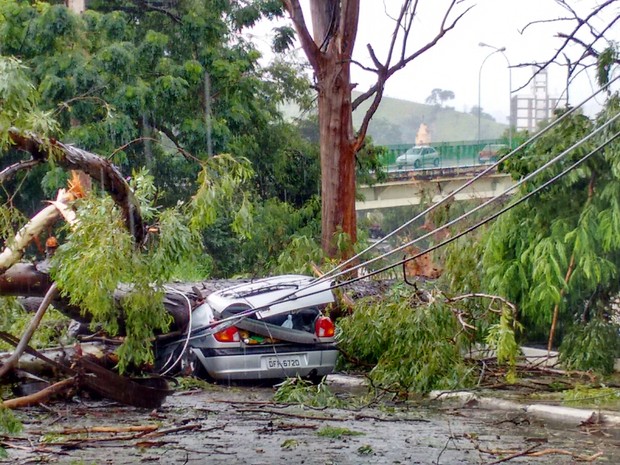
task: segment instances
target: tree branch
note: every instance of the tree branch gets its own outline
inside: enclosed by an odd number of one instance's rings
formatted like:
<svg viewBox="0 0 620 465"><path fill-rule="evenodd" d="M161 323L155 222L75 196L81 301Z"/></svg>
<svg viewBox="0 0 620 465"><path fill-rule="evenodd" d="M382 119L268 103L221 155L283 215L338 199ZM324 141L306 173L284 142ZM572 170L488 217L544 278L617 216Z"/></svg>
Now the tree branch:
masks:
<svg viewBox="0 0 620 465"><path fill-rule="evenodd" d="M127 182L117 168L108 161L97 155L63 143L53 139L45 140L33 134L20 132L12 128L9 132L9 137L15 148L29 152L35 160L42 161L52 157L56 163L66 169L82 171L91 177L94 181L98 181L102 187L112 198L121 210L127 228L133 236L136 244L141 244L146 236L146 227L142 219L138 202Z"/></svg>
<svg viewBox="0 0 620 465"><path fill-rule="evenodd" d="M360 0L343 0L342 4L342 18L340 22L340 37L342 38L343 44L341 50L343 56L351 57L352 54L357 34L359 19Z"/></svg>
<svg viewBox="0 0 620 465"><path fill-rule="evenodd" d="M189 161L197 162L199 163L202 161L183 148L180 142L174 133L168 128L164 126L161 126L153 124L151 126L161 132L169 138L175 146L178 152Z"/></svg>
<svg viewBox="0 0 620 465"><path fill-rule="evenodd" d="M25 225L19 230L12 241L8 242L8 244L0 254L0 273L2 273L19 261L23 255L25 249L34 237L38 236L47 228L54 224L62 215L62 207L64 203L74 199L73 195L62 190L58 194L57 201L45 208L36 215Z"/></svg>
<svg viewBox="0 0 620 465"><path fill-rule="evenodd" d="M301 6L298 0L282 0L283 5L288 12L290 17L297 32L302 47L306 53L308 59L315 72L319 72L320 68L319 61L320 52L319 48L308 31Z"/></svg>
<svg viewBox="0 0 620 465"><path fill-rule="evenodd" d="M5 362L0 368L0 379L8 372L14 368L27 347L29 342L40 323L45 313L51 302L57 293L57 287L56 283L53 283L48 290L36 313L25 331L14 352Z"/></svg>
<svg viewBox="0 0 620 465"><path fill-rule="evenodd" d="M11 409L26 407L39 404L46 401L51 397L59 393L64 392L74 387L76 381L75 378L69 378L52 385L34 394L14 399L10 399L0 402L0 406Z"/></svg>
<svg viewBox="0 0 620 465"><path fill-rule="evenodd" d="M407 43L415 15L417 12L418 0L411 5L411 1L405 2L396 21L388 54L384 63L379 65L379 61L370 47L371 55L376 65L377 81L370 89L358 96L352 104L353 111L362 103L373 96L373 100L364 116L356 137L356 149L361 148L368 129L369 123L376 112L382 99L385 82L395 73L412 61L436 45L440 39L453 29L456 25L474 6L469 6L454 19L450 19L455 6L461 2L457 0L452 0L441 21L438 31L432 39L413 53L407 54ZM396 42L401 35L398 31L402 32L400 58L396 63L390 64L396 46ZM407 13L410 7L412 12Z"/></svg>
<svg viewBox="0 0 620 465"><path fill-rule="evenodd" d="M563 39L562 43L551 58L543 62L522 63L516 67L534 67L536 70L528 80L521 86L515 90L515 92L527 87L539 73L548 67L552 64L559 64L558 59L561 55L565 55L570 44L574 43L585 46L585 53L576 61L580 61L589 56L598 57L600 53L593 46L602 39L609 43L610 40L605 39L605 35L620 18L618 14L608 17L613 18L601 32L597 32L591 25L591 21L603 12L608 7L614 4L618 0L608 0L596 6L585 18L581 18L575 10L563 0L556 0L557 3L569 12L573 16L548 20L530 22L520 32L524 32L528 27L539 24L555 22L564 22L569 21L577 23L571 31L567 33L559 32L556 37ZM593 40L586 41L577 37L577 35L583 28L587 28ZM569 80L574 69L569 68Z"/></svg>
<svg viewBox="0 0 620 465"><path fill-rule="evenodd" d="M1 171L0 172L0 184L1 184L12 178L18 172L22 170L28 170L42 163L42 160L29 159L29 160L21 161L9 166Z"/></svg>

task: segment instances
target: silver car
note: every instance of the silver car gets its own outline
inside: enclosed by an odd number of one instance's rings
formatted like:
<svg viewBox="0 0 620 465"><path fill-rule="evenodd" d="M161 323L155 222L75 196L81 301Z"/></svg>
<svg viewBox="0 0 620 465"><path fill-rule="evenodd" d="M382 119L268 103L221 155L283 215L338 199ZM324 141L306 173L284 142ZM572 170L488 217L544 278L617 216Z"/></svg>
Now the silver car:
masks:
<svg viewBox="0 0 620 465"><path fill-rule="evenodd" d="M413 168L418 169L426 166L439 167L440 163L440 158L439 153L435 148L428 146L414 146L409 149L403 154L397 157L395 163L398 169L409 169Z"/></svg>
<svg viewBox="0 0 620 465"><path fill-rule="evenodd" d="M299 275L285 275L255 281L215 292L206 297L206 301L192 312L191 331L184 336L156 350L158 366L163 369L171 363L179 363L178 369L192 372L197 376L218 381L278 379L298 376L316 381L333 371L338 353L334 338L335 327L330 318L324 315L324 308L335 300L328 281L318 281L311 277Z"/></svg>

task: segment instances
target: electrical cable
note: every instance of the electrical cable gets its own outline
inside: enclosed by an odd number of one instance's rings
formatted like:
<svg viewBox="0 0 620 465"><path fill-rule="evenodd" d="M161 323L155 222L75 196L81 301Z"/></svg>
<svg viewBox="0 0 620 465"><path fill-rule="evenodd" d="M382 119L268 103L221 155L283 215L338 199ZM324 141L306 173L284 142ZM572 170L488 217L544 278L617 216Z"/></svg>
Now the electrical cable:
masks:
<svg viewBox="0 0 620 465"><path fill-rule="evenodd" d="M319 278L314 281L318 282L333 278L337 271L358 260L361 256L375 248L395 235L402 230L428 213L447 202L448 200L474 183L479 179L494 170L498 165L511 157L520 150L528 145L552 129L578 110L600 93L606 90L616 81L620 79L620 75L610 80L610 81L581 102L564 113L540 131L535 134L505 155L446 196L400 226L376 242L366 248L352 257L336 266ZM348 267L347 272L352 271Z"/></svg>
<svg viewBox="0 0 620 465"><path fill-rule="evenodd" d="M184 355L187 349L189 342L191 338L192 328L192 309L191 302L186 294L176 289L172 288L168 286L163 286L167 291L175 293L182 296L185 300L187 304L188 310L188 323L187 336L181 351L179 355L173 363L166 370L166 368L173 356L174 350L171 354L162 367L160 371L160 375L164 376L170 372L177 365Z"/></svg>
<svg viewBox="0 0 620 465"><path fill-rule="evenodd" d="M574 169L597 152L605 147L620 136L619 131L608 140L601 144L596 148L564 170L518 200L472 226L454 236L411 256L405 258L395 263L373 272L366 276L352 278L344 282L336 284L334 288L345 286L366 278L383 272L412 260L446 245L471 232L501 215L520 204L550 185Z"/></svg>
<svg viewBox="0 0 620 465"><path fill-rule="evenodd" d="M333 280L345 274L350 274L351 272L385 258L411 246L420 241L427 238L440 231L459 222L492 203L502 198L529 180L560 160L565 157L572 151L605 129L620 117L620 112L611 119L586 136L575 143L570 147L553 158L499 194L466 212L457 218L426 233L390 251L345 270L332 276Z"/></svg>
<svg viewBox="0 0 620 465"><path fill-rule="evenodd" d="M421 252L375 271L368 275L355 277L345 281L332 284L329 289L335 289L367 278L386 271L407 262L447 244L478 228L522 202L566 174L602 148L618 137L617 134L561 173L527 195L509 208L505 208L495 214L451 238ZM295 292L282 297L267 305L245 311L203 327L204 328L215 326L213 333L233 325L240 320L267 308L275 303L284 302L298 298L297 292L310 288L319 283L315 280L308 285L299 289ZM506 191L512 190L564 157L571 151L603 130L613 122L620 117L620 112L602 126L583 138L530 174ZM472 213L469 212L447 224L428 233L425 237L459 221ZM476 211L480 208L505 195L505 193L488 200L485 204L474 209ZM306 296L312 295L323 291L323 290L312 293L307 293ZM385 255L389 257L393 252ZM421 240L419 238L411 242Z"/></svg>

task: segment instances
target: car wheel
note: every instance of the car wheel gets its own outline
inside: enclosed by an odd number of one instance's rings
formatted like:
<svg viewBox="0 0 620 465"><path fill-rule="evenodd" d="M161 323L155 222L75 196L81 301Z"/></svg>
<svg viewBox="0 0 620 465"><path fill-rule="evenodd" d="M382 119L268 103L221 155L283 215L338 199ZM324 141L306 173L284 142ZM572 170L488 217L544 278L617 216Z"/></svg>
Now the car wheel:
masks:
<svg viewBox="0 0 620 465"><path fill-rule="evenodd" d="M210 376L206 369L203 365L198 357L192 353L189 358L190 365L192 369L192 375L197 378L201 379L208 382L214 383L217 381L212 377Z"/></svg>
<svg viewBox="0 0 620 465"><path fill-rule="evenodd" d="M321 376L317 374L316 370L312 370L305 379L307 380L314 385L319 385L324 380L325 376Z"/></svg>
<svg viewBox="0 0 620 465"><path fill-rule="evenodd" d="M421 164L420 160L416 160L413 165L416 169L420 168Z"/></svg>
<svg viewBox="0 0 620 465"><path fill-rule="evenodd" d="M439 167L439 164L440 162L438 158L434 159L433 163L434 167Z"/></svg>

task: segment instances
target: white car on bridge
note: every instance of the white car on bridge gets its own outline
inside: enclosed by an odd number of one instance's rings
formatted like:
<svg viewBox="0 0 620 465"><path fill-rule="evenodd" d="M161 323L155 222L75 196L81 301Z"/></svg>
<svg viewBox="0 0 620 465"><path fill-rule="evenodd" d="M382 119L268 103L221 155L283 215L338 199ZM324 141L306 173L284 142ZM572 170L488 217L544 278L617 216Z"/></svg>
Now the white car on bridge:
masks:
<svg viewBox="0 0 620 465"><path fill-rule="evenodd" d="M413 146L403 154L397 157L395 163L398 169L419 169L426 166L433 167L439 167L440 163L440 154L435 148L428 146Z"/></svg>

